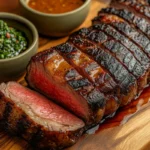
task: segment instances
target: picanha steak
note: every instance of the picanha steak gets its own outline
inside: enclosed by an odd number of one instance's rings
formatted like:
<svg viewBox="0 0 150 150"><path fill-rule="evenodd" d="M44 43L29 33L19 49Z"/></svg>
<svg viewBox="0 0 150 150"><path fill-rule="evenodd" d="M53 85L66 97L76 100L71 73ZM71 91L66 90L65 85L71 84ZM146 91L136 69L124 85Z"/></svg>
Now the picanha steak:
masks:
<svg viewBox="0 0 150 150"><path fill-rule="evenodd" d="M150 6L148 0L113 0L108 8L105 8L99 11L97 16L92 21L93 25L88 28L83 28L72 34L66 42L39 53L32 57L27 68L26 82L27 80L29 87L38 92L30 90L14 82L0 84L1 98L0 104L2 105L0 113L1 124L5 124L7 131L17 133L22 137L27 140L39 149L59 150L74 144L84 131L100 122L102 118L111 115L119 108L127 104L136 98L149 83L150 79Z"/></svg>

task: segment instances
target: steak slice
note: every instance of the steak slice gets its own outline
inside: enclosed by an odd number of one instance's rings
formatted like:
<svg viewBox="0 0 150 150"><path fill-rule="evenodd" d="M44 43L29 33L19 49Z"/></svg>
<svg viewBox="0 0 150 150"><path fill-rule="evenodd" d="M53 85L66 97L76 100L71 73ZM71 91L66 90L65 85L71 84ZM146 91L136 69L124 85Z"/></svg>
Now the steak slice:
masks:
<svg viewBox="0 0 150 150"><path fill-rule="evenodd" d="M115 57L114 57L107 51L97 46L91 42L84 38L83 38L78 34L73 34L69 39L70 43L71 42L78 48L82 51L87 54L93 59L101 66L107 70L114 79L120 88L121 92L119 95L121 100L122 100L121 105L124 105L131 101L133 99L134 99L137 93L137 83L135 77L130 74L118 61Z"/></svg>
<svg viewBox="0 0 150 150"><path fill-rule="evenodd" d="M132 9L133 9L137 12L148 18L150 18L150 8L148 4L147 2L146 4L146 0L144 4L143 1L131 0L116 0L118 1L115 0L116 2L122 4L131 8Z"/></svg>
<svg viewBox="0 0 150 150"><path fill-rule="evenodd" d="M67 42L65 43L60 45L54 48L65 58L65 60L73 66L74 66L75 69L86 78L88 78L90 82L91 81L93 85L99 89L105 95L106 99L105 115L109 115L113 113L118 109L120 102L120 100L116 97L114 92L111 92L118 89L118 86L109 74L109 73L99 66L95 61L88 57L88 56L78 49L73 45ZM110 92L112 93L110 94L106 94Z"/></svg>
<svg viewBox="0 0 150 150"><path fill-rule="evenodd" d="M111 26L110 25L98 22L97 24L92 26L92 28L98 32L98 31L102 31L113 39L119 42L123 45L132 53L133 53L137 60L139 60L143 68L145 65L145 69L148 69L150 64L150 60L146 53L134 43L129 39L122 34L117 31L116 29ZM96 19L97 21L97 18L96 18L93 20L94 23L96 23L95 20Z"/></svg>
<svg viewBox="0 0 150 150"><path fill-rule="evenodd" d="M4 83L0 84L0 103L1 107L0 112L0 124L3 129L12 134L18 135L26 140L38 149L43 149L50 148L53 150L58 150L70 146L75 143L77 139L81 136L82 132L83 132L84 122L52 102L41 95L31 90L26 88L15 82L9 82L6 84Z"/></svg>
<svg viewBox="0 0 150 150"><path fill-rule="evenodd" d="M100 23L110 24L108 25L112 26L122 34L126 36L128 38L129 38L138 46L150 57L150 40L143 34L139 32L128 24L118 17L113 15L104 15L104 14L98 17L97 18L97 22L98 24L98 19Z"/></svg>
<svg viewBox="0 0 150 150"><path fill-rule="evenodd" d="M113 7L108 7L110 8L101 9L103 10L99 11L99 15L104 14L109 15L107 14L112 14L117 16L123 19L129 23L136 28L143 32L146 36L150 38L150 26L149 22L145 19L138 16L133 12L130 11L126 9L120 9Z"/></svg>
<svg viewBox="0 0 150 150"><path fill-rule="evenodd" d="M32 58L30 63L28 67L26 79L31 87L42 93L64 107L68 110L69 110L85 121L88 125L96 123L100 121L103 116L104 111L104 107L106 102L105 96L96 88L94 87L90 81L79 74L71 65L67 63L63 57L53 48L46 51L39 53Z"/></svg>
<svg viewBox="0 0 150 150"><path fill-rule="evenodd" d="M75 33L74 34L80 35L84 38L89 40L94 44L99 46L104 49L105 49L110 52L110 55L114 56L133 76L138 80L138 87L139 91L143 90L143 89L147 83L149 72L149 70L148 69L144 69L145 67L145 66L141 64L139 60L133 55L131 51L130 51L120 43L119 42L115 40L111 40L111 37L107 36L104 32L100 31L96 31L92 27L88 29L87 30L83 29L82 29ZM101 40L103 39L104 36L105 38L105 40Z"/></svg>

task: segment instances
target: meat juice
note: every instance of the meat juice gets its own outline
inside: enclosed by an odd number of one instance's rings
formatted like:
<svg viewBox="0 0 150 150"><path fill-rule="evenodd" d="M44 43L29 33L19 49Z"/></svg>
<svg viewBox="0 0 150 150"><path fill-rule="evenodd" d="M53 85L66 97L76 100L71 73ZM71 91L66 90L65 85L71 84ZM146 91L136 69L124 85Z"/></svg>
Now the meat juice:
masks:
<svg viewBox="0 0 150 150"><path fill-rule="evenodd" d="M130 146L134 148L134 149L135 150L143 148L142 144L134 143L133 143L136 138L136 134L138 138L141 136L145 142L144 149L142 150L146 150L147 146L148 148L150 145L147 145L147 143L145 137L150 134L147 134L141 135L142 130L143 131L145 132L142 128L147 125L148 120L143 122L142 121L141 114L145 115L145 113L139 113L142 112L146 112L149 110L150 100L150 87L144 89L139 98L138 98L127 105L119 109L118 111L107 118L103 119L100 124L88 130L79 140L76 144L65 150L86 150L90 149L95 150L117 150L124 149L128 150ZM141 119L137 122L133 122L136 120L137 121L137 119ZM136 146L137 146L140 147L141 148L137 148ZM130 119L133 117L134 119ZM149 119L149 117L145 118ZM133 147L133 145L135 145L135 147ZM148 137L147 140L149 140Z"/></svg>
<svg viewBox="0 0 150 150"><path fill-rule="evenodd" d="M149 104L150 100L150 87L146 87L148 88L145 88L141 94L137 99L132 101L132 102L127 105L123 107L118 109L119 110L110 116L102 120L100 125L98 125L87 131L87 133L91 134L95 133L99 133L101 131L109 128L113 128L113 127L125 124L128 120L134 116L139 110L144 109L144 106Z"/></svg>

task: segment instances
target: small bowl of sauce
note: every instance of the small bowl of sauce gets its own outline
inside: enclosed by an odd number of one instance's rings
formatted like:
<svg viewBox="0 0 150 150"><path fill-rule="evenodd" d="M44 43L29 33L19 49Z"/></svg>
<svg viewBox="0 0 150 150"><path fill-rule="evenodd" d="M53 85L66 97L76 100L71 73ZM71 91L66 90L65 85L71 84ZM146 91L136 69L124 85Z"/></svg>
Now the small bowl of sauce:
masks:
<svg viewBox="0 0 150 150"><path fill-rule="evenodd" d="M43 1L39 0L31 0L28 2L28 6L38 11L45 13L53 14L57 14L69 12L78 8L84 4L85 0L41 0Z"/></svg>
<svg viewBox="0 0 150 150"><path fill-rule="evenodd" d="M91 0L20 0L21 10L23 15L31 21L32 21L37 28L39 32L40 33L45 35L58 37L63 36L65 36L69 34L76 28L83 23L83 22L88 14Z"/></svg>

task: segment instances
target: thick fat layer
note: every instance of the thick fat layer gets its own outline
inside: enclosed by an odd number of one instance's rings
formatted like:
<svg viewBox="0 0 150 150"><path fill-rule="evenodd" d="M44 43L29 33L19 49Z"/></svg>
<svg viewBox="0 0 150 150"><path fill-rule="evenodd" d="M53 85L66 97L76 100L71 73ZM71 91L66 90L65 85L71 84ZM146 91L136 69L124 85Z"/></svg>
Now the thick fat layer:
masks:
<svg viewBox="0 0 150 150"><path fill-rule="evenodd" d="M138 16L133 12L130 11L126 9L109 8L104 8L106 9L101 9L103 10L99 11L99 15L103 14L103 13L116 15L116 16L120 17L134 26L138 29L142 31L147 37L150 37L150 26L149 22L145 19Z"/></svg>
<svg viewBox="0 0 150 150"><path fill-rule="evenodd" d="M40 125L50 130L51 131L69 131L73 130L73 131L83 127L85 125L84 124L81 120L74 116L70 113L63 109L44 97L37 93L26 88L15 82L8 82L7 84L3 83L0 86L0 90L6 97L10 99L20 108L33 120Z"/></svg>
<svg viewBox="0 0 150 150"><path fill-rule="evenodd" d="M88 124L99 121L103 115L104 108L105 102L106 101L104 95L101 93L95 88L92 85L88 80L89 79L84 78L71 66L65 61L63 57L58 54L54 49L51 49L44 52L40 53L33 57L31 62L28 68L28 74L27 79L30 85L31 86L36 89L40 92L40 91L47 96L50 97L58 103L61 104L66 108L85 120Z"/></svg>
<svg viewBox="0 0 150 150"><path fill-rule="evenodd" d="M17 104L13 101L5 96L0 91L0 107L1 105L0 114L0 121L1 119L0 125L1 129L3 129L7 132L14 134L21 137L27 141L31 144L37 149L41 149L45 150L48 149L57 150L61 150L66 147L68 147L72 145L76 142L83 132L83 129L80 129L72 131L63 131L63 132L51 130L50 129L46 127L46 128L34 120L36 120L36 118L30 119L32 118L26 114L24 110L20 108L21 106ZM82 122L81 124L83 124L84 123L81 121L78 122ZM65 117L67 117L66 114ZM77 124L76 120L74 123L76 122Z"/></svg>
<svg viewBox="0 0 150 150"><path fill-rule="evenodd" d="M94 44L83 38L82 39L80 35L75 36L74 34L69 40L76 46L91 57L107 70L114 78L116 82L117 82L120 87L122 92L127 94L125 98L124 96L122 103L124 104L133 99L137 93L136 80L133 76L129 74L127 70L113 57L107 52L104 50L100 48L96 47L95 46ZM131 92L131 88L132 90L132 95ZM129 97L130 94L130 99Z"/></svg>
<svg viewBox="0 0 150 150"><path fill-rule="evenodd" d="M99 90L104 93L111 92L114 90L114 86L111 86L115 84L114 82L108 73L100 67L97 63L73 45L67 42L56 47L55 47L56 49L65 59L67 61L73 66L74 66L76 70L82 74L82 76L86 77L87 78L92 82L94 86L98 88L98 90ZM107 114L108 115L116 111L119 106L119 101L117 97L115 97L114 93L109 94L105 94L106 101L105 114L105 115ZM111 84L108 84L109 83Z"/></svg>

